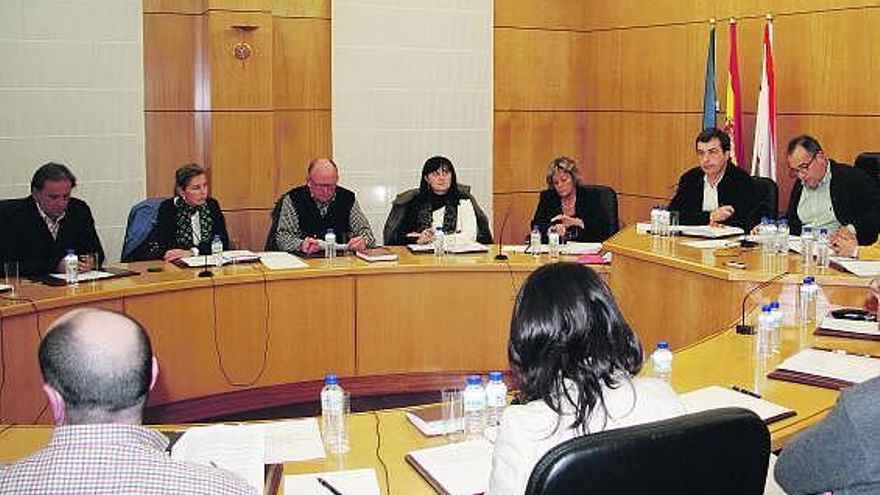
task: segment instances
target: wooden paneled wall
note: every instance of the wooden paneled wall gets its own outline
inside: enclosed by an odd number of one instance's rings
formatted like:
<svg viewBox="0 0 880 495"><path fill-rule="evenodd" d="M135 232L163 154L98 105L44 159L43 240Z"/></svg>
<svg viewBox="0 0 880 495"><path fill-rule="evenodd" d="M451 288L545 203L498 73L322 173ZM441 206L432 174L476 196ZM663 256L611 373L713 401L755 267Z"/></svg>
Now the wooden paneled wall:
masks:
<svg viewBox="0 0 880 495"><path fill-rule="evenodd" d="M880 149L880 97L874 81L880 80L877 48L880 44L880 0L656 0L598 0L594 2L495 0L495 155L494 196L497 227L508 210L514 227L504 234L507 241L521 241L542 187L545 167L554 156L568 154L579 160L586 180L610 185L618 191L622 222L630 223L644 218L651 205L668 201L680 173L694 165L693 138L700 131L705 64L710 18L717 18L716 88L723 107L729 45L728 18L737 17L746 147L750 158L761 63L761 44L765 13L774 15L779 145L778 155L784 159L784 148L789 138L804 132L816 135L832 158L851 163L859 152ZM783 172L781 202L786 205L792 181Z"/></svg>
<svg viewBox="0 0 880 495"><path fill-rule="evenodd" d="M495 0L494 190L495 232L506 217L505 242L522 240L544 182L545 167L553 157L564 154L577 158L587 181L610 185L619 192L621 220L628 224L645 217L650 205L667 201L681 172L694 165L693 138L700 129L709 18L718 18L716 65L718 96L723 99L727 70L729 17L737 17L746 145L750 151L755 115L764 14L774 14L780 157L788 139L804 131L816 135L833 158L850 163L860 151L880 149L880 98L875 81L880 80L877 27L880 23L880 0L599 0L588 2L565 0ZM261 248L268 225L268 213L276 196L303 180L308 159L331 153L330 0L145 0L146 139L148 195L170 195L174 168L191 160L210 167L213 192L225 210L232 237L243 247ZM230 56L233 43L247 41L255 53L243 63ZM791 181L783 173L781 203L786 204ZM233 25L259 27L249 31L234 29Z"/></svg>
<svg viewBox="0 0 880 495"><path fill-rule="evenodd" d="M302 183L309 159L331 154L330 101L330 0L145 0L144 9L147 177L148 196L170 196L176 167L193 161L209 168L211 192L222 204L234 245L252 249L262 249L269 223L269 214L276 198L295 184ZM243 61L233 57L234 45L247 42L253 54Z"/></svg>

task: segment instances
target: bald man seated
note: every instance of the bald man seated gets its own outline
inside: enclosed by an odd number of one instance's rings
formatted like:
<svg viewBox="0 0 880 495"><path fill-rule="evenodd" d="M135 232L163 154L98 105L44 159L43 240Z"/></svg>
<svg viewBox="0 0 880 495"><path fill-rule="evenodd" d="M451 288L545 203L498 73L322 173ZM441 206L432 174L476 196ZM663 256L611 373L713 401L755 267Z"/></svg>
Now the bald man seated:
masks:
<svg viewBox="0 0 880 495"><path fill-rule="evenodd" d="M53 323L40 344L38 358L44 381L43 388L57 424L48 445L34 454L0 471L0 494L155 494L253 495L255 491L243 480L225 470L172 460L166 452L169 441L163 434L141 426L144 405L158 375L158 368L147 333L138 322L122 314L98 309L81 309L68 313Z"/></svg>
<svg viewBox="0 0 880 495"><path fill-rule="evenodd" d="M337 165L330 158L317 158L309 163L307 170L307 181L305 185L293 188L281 197L274 230L274 247L282 251L312 254L322 250L322 244L318 241L323 239L328 229L334 229L337 245L346 245L349 250L360 251L375 245L375 238L368 221L357 201L354 192L337 185L339 177Z"/></svg>

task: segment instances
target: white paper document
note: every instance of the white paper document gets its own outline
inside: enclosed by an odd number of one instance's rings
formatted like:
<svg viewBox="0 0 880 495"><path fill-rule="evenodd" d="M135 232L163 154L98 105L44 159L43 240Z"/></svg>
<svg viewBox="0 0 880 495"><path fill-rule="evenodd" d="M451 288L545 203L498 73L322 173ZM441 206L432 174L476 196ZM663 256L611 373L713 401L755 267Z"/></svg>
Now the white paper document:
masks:
<svg viewBox="0 0 880 495"><path fill-rule="evenodd" d="M461 242L446 246L446 252L453 254L460 254L475 253L488 252L488 248L484 245L476 242ZM408 244L407 247L412 253L430 253L434 251L433 244L429 243L427 244Z"/></svg>
<svg viewBox="0 0 880 495"><path fill-rule="evenodd" d="M690 241L681 242L683 245L699 249L714 249L738 246L740 242L723 239L708 239L710 240Z"/></svg>
<svg viewBox="0 0 880 495"><path fill-rule="evenodd" d="M261 263L267 268L273 270L307 268L310 266L300 258L289 253L285 252L274 252L263 252L259 253Z"/></svg>
<svg viewBox="0 0 880 495"><path fill-rule="evenodd" d="M329 495L333 492L320 483L318 479L321 478L339 492L345 495L380 495L380 490L374 469L356 469L358 470L332 471L306 474L286 475L284 479L284 494L289 495Z"/></svg>
<svg viewBox="0 0 880 495"><path fill-rule="evenodd" d="M596 254L600 252L602 247L602 243L578 242L568 242L560 246L560 253L564 255L570 255L574 256L586 254ZM502 250L518 253L523 253L532 254L531 247L526 245L505 245ZM549 244L541 244L539 253L544 254L549 254Z"/></svg>
<svg viewBox="0 0 880 495"><path fill-rule="evenodd" d="M79 273L77 277L78 282L97 280L109 278L113 277L115 274L98 270L93 270L83 273ZM62 280L66 280L66 274L62 273L53 273L49 276Z"/></svg>
<svg viewBox="0 0 880 495"><path fill-rule="evenodd" d="M180 262L186 266L192 268L196 268L208 266L215 266L236 263L252 262L260 259L259 255L248 250L228 250L222 252L218 255L202 255L180 258Z"/></svg>
<svg viewBox="0 0 880 495"><path fill-rule="evenodd" d="M852 383L860 383L880 375L880 359L872 357L862 356L815 349L804 349L781 363L778 368L784 370L837 379Z"/></svg>
<svg viewBox="0 0 880 495"><path fill-rule="evenodd" d="M880 261L862 261L851 259L841 258L837 258L833 262L847 271L859 277L867 278L880 276Z"/></svg>
<svg viewBox="0 0 880 495"><path fill-rule="evenodd" d="M173 446L171 454L172 458L225 469L240 476L259 493L264 492L264 469L265 447L264 436L247 427L222 424L191 428L187 430Z"/></svg>
<svg viewBox="0 0 880 495"><path fill-rule="evenodd" d="M447 492L452 495L470 495L483 493L487 490L491 468L493 445L487 441L469 441L413 451L408 454L410 462L415 464L419 470L423 470L438 484Z"/></svg>
<svg viewBox="0 0 880 495"><path fill-rule="evenodd" d="M274 464L326 458L317 420L316 418L307 418L307 419L250 424L239 426L253 431L255 435L263 435L265 455L264 460L265 464Z"/></svg>
<svg viewBox="0 0 880 495"><path fill-rule="evenodd" d="M718 226L720 227L706 225L694 226L681 226L680 231L683 236L687 236L709 238L718 238L727 237L744 234L744 230L738 227L726 226Z"/></svg>
<svg viewBox="0 0 880 495"><path fill-rule="evenodd" d="M739 407L748 409L757 414L764 421L788 414L793 411L781 405L728 388L719 386L709 386L679 396L689 413L692 413L728 407Z"/></svg>
<svg viewBox="0 0 880 495"><path fill-rule="evenodd" d="M869 335L880 335L880 326L877 321L863 321L843 319L839 319L828 316L824 318L819 326L821 329L832 330Z"/></svg>

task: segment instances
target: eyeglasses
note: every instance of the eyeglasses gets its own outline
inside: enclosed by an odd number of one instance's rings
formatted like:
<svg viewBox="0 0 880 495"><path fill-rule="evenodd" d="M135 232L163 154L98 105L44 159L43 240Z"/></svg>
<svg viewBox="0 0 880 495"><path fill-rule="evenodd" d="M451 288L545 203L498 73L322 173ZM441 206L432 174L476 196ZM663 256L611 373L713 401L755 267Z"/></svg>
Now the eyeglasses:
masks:
<svg viewBox="0 0 880 495"><path fill-rule="evenodd" d="M809 161L799 164L794 167L789 167L790 172L796 175L800 175L806 172L815 160L818 154L813 154Z"/></svg>

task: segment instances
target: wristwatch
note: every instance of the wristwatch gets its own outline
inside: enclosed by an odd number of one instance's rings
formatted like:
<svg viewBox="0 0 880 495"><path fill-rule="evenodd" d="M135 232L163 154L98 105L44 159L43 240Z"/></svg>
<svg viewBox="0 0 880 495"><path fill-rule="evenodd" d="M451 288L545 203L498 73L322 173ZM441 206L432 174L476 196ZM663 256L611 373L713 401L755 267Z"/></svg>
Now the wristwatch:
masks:
<svg viewBox="0 0 880 495"><path fill-rule="evenodd" d="M199 248L194 246L190 248L190 250L192 254L192 256L198 256L199 254Z"/></svg>

